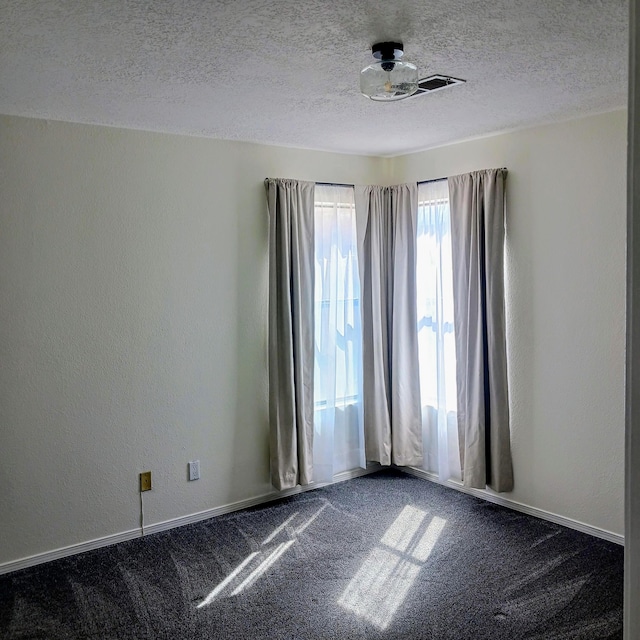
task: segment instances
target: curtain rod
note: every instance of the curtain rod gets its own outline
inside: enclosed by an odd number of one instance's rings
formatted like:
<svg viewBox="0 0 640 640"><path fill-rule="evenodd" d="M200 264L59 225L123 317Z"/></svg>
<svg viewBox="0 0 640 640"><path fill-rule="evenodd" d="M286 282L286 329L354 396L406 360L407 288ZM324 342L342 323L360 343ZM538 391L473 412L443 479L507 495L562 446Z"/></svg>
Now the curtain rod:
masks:
<svg viewBox="0 0 640 640"><path fill-rule="evenodd" d="M439 181L446 180L447 180L446 176L441 178L432 179L428 180L420 181L417 183L418 185L422 184L426 184Z"/></svg>
<svg viewBox="0 0 640 640"><path fill-rule="evenodd" d="M325 186L348 187L354 187L354 184L350 184L327 182L315 182L316 185ZM431 183L449 179L446 177L442 177L438 178L420 181L417 182L418 185Z"/></svg>
<svg viewBox="0 0 640 640"><path fill-rule="evenodd" d="M329 182L315 182L316 185L323 186L347 187L353 187L353 184L349 184ZM417 182L418 185L423 184L445 180L448 178L442 177L444 178L439 178L427 180Z"/></svg>
<svg viewBox="0 0 640 640"><path fill-rule="evenodd" d="M347 187L352 187L355 185L351 184L336 183L330 182L315 182L316 185L322 186L326 186Z"/></svg>

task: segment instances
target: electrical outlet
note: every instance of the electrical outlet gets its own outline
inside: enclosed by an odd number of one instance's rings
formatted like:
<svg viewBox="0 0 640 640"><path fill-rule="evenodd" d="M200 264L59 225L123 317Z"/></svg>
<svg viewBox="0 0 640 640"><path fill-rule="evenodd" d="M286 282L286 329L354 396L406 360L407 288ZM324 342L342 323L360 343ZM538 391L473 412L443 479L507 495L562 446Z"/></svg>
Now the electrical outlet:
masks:
<svg viewBox="0 0 640 640"><path fill-rule="evenodd" d="M151 476L151 470L146 472L140 473L140 491L143 492L148 491L152 489Z"/></svg>
<svg viewBox="0 0 640 640"><path fill-rule="evenodd" d="M195 461L190 461L188 464L189 481L199 480L200 476L200 464L199 459Z"/></svg>

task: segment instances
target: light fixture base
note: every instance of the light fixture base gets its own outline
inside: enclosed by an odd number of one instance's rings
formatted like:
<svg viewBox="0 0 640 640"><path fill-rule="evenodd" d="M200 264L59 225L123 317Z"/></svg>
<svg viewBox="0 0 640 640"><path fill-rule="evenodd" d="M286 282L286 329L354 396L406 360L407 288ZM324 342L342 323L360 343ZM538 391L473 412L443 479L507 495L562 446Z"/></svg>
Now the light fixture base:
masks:
<svg viewBox="0 0 640 640"><path fill-rule="evenodd" d="M372 46L372 53L374 58L384 61L393 61L398 60L403 56L404 50L402 43L394 42L384 42L380 43L377 43Z"/></svg>

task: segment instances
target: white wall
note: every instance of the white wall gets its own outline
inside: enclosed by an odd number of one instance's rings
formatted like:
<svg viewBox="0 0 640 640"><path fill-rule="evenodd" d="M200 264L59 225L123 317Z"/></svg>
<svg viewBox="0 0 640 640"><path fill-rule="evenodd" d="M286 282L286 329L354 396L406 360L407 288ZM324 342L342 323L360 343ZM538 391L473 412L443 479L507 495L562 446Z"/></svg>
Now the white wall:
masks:
<svg viewBox="0 0 640 640"><path fill-rule="evenodd" d="M463 173L479 168L508 167L507 284L508 345L515 489L507 498L622 535L624 527L624 378L625 344L626 130L625 110L593 117L486 138L397 158L393 168L395 181L424 180Z"/></svg>
<svg viewBox="0 0 640 640"><path fill-rule="evenodd" d="M384 182L384 160L9 117L0 117L0 563L139 527L138 472L152 469L154 490L145 495L146 522L155 523L269 492L266 353L266 315L267 221L264 177L291 177L321 181ZM201 461L202 480L190 483L186 479L186 461L197 458Z"/></svg>
<svg viewBox="0 0 640 640"><path fill-rule="evenodd" d="M152 469L155 489L145 495L146 522L155 523L269 492L266 351L266 281L267 223L262 180L268 177L379 184L426 179L497 166L509 167L508 307L514 455L517 501L620 534L623 530L625 161L625 112L616 113L479 140L394 159L377 159L0 116L0 563L135 528L139 525L138 471ZM202 480L186 482L186 462L201 459Z"/></svg>

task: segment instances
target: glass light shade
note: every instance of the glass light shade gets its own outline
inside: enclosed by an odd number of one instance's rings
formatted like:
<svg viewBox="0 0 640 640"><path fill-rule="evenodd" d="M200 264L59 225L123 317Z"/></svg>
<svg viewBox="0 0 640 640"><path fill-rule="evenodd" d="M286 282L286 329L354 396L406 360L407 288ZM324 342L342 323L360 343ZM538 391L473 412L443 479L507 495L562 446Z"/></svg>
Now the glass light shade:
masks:
<svg viewBox="0 0 640 640"><path fill-rule="evenodd" d="M360 78L360 87L362 94L375 101L388 101L399 100L410 96L418 90L418 76L417 67L411 63L398 60L393 61L381 60L372 63L362 70Z"/></svg>

